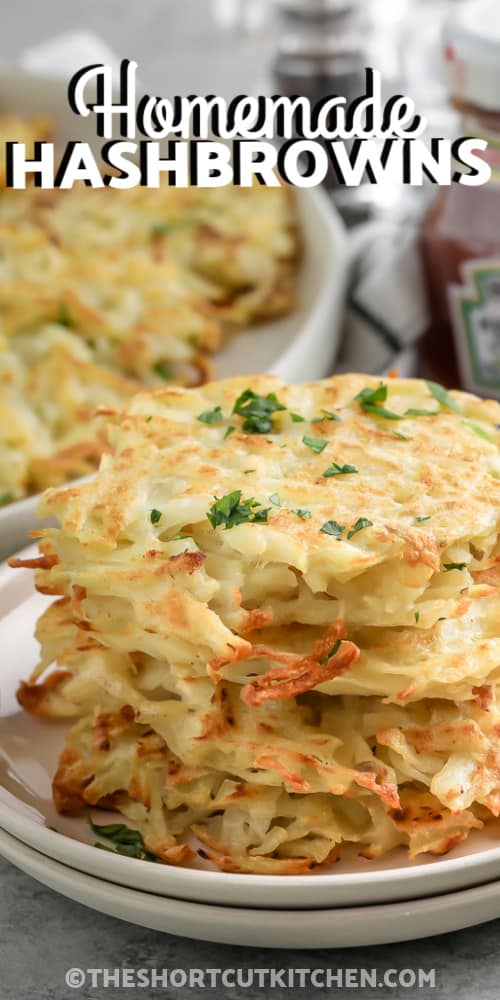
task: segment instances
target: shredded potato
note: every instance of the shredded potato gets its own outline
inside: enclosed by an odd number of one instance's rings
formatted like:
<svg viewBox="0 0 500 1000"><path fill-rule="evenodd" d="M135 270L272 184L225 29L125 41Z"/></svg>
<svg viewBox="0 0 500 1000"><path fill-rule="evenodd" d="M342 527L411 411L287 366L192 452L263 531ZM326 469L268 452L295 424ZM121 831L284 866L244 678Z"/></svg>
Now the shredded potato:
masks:
<svg viewBox="0 0 500 1000"><path fill-rule="evenodd" d="M116 809L141 830L147 850L168 863L191 864L196 846L223 871L297 874L340 858L345 844L372 859L404 844L412 858L423 852L443 854L500 811L500 705L496 696L500 672L500 405L416 380L391 379L387 386L363 375L346 375L293 388L270 376L214 382L196 390L173 387L137 395L122 415L110 413L109 448L94 482L47 491L40 513L57 517L60 527L45 531L34 567L39 590L57 597L37 624L42 658L31 679L20 686L19 699L25 709L43 717L74 718L54 781L54 801L62 812L77 813L90 805Z"/></svg>

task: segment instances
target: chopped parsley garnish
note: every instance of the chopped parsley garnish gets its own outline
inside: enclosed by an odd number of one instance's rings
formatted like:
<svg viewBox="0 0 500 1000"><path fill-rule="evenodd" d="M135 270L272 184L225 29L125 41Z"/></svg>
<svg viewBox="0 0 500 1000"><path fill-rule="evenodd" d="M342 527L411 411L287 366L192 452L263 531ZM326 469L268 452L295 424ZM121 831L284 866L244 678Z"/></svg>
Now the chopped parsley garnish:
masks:
<svg viewBox="0 0 500 1000"><path fill-rule="evenodd" d="M220 423L223 419L222 407L219 405L214 408L215 409L204 411L198 415L197 420L208 425Z"/></svg>
<svg viewBox="0 0 500 1000"><path fill-rule="evenodd" d="M481 426L474 423L470 421L464 419L462 422L464 425L479 437L489 442L492 442L492 438Z"/></svg>
<svg viewBox="0 0 500 1000"><path fill-rule="evenodd" d="M88 819L89 825L93 832L100 837L110 840L114 846L114 852L125 856L155 862L159 861L155 855L148 851L145 846L143 838L140 832L129 827L123 824L95 825L89 815ZM113 851L112 847L102 844L96 843L95 846L101 849Z"/></svg>
<svg viewBox="0 0 500 1000"><path fill-rule="evenodd" d="M150 512L150 520L153 525L157 525L160 520L162 515L161 511L160 511L156 509L152 509Z"/></svg>
<svg viewBox="0 0 500 1000"><path fill-rule="evenodd" d="M229 425L226 430L223 440L226 440L236 429L237 428L233 425Z"/></svg>
<svg viewBox="0 0 500 1000"><path fill-rule="evenodd" d="M355 401L358 401L363 408L367 404L377 404L385 402L387 398L388 390L387 385L381 382L375 389L368 386L364 387L354 398Z"/></svg>
<svg viewBox="0 0 500 1000"><path fill-rule="evenodd" d="M403 414L399 414L387 409L382 405L387 400L388 388L386 384L382 383L375 389L365 386L354 398L360 405L363 410L369 414L391 420L400 420L410 416L434 416L440 411L431 411L422 409L412 408L407 409Z"/></svg>
<svg viewBox="0 0 500 1000"><path fill-rule="evenodd" d="M290 415L292 422L296 423L305 422L305 418L300 415L300 414L293 412L290 411Z"/></svg>
<svg viewBox="0 0 500 1000"><path fill-rule="evenodd" d="M172 373L170 367L167 362L163 360L158 360L153 366L153 372L166 381L172 379Z"/></svg>
<svg viewBox="0 0 500 1000"><path fill-rule="evenodd" d="M436 410L429 410L417 408L410 408L405 411L404 416L418 416L416 417L425 416L435 416L440 412Z"/></svg>
<svg viewBox="0 0 500 1000"><path fill-rule="evenodd" d="M176 225L170 222L164 221L152 225L151 229L151 237L156 238L161 237L175 230Z"/></svg>
<svg viewBox="0 0 500 1000"><path fill-rule="evenodd" d="M72 328L73 324L72 320L68 306L64 303L62 303L59 308L59 312L57 318L57 322L58 324L67 328Z"/></svg>
<svg viewBox="0 0 500 1000"><path fill-rule="evenodd" d="M183 540L191 538L192 536L180 533L176 534L178 535L173 536L173 538L169 540L171 541L180 540Z"/></svg>
<svg viewBox="0 0 500 1000"><path fill-rule="evenodd" d="M374 525L369 519L363 518L359 518L351 529L348 533L347 538L350 539L355 535L362 530Z"/></svg>
<svg viewBox="0 0 500 1000"><path fill-rule="evenodd" d="M345 529L339 524L334 520L330 520L325 522L319 531L332 536L339 537Z"/></svg>
<svg viewBox="0 0 500 1000"><path fill-rule="evenodd" d="M319 664L324 664L328 662L328 660L335 656L339 649L342 643L342 640L338 639L328 652L328 653L319 659Z"/></svg>
<svg viewBox="0 0 500 1000"><path fill-rule="evenodd" d="M206 516L214 529L222 525L225 530L246 522L255 523L267 523L270 508L262 508L260 503L254 499L241 500L241 490L237 490L221 498L214 497L215 501Z"/></svg>
<svg viewBox="0 0 500 1000"><path fill-rule="evenodd" d="M420 616L420 611L415 611L414 616L416 624L417 623L419 622Z"/></svg>
<svg viewBox="0 0 500 1000"><path fill-rule="evenodd" d="M148 423L152 421L152 415L150 415L145 418L145 419Z"/></svg>
<svg viewBox="0 0 500 1000"><path fill-rule="evenodd" d="M425 522L431 518L431 515L427 515L423 516L416 516L415 519L416 522L419 523Z"/></svg>
<svg viewBox="0 0 500 1000"><path fill-rule="evenodd" d="M448 563L443 566L445 572L453 571L454 570L461 571L465 569L467 564L465 563Z"/></svg>
<svg viewBox="0 0 500 1000"><path fill-rule="evenodd" d="M328 441L321 438L317 438L306 435L302 438L302 442L314 452L319 455L326 448Z"/></svg>
<svg viewBox="0 0 500 1000"><path fill-rule="evenodd" d="M281 503L279 495L277 493L273 493L273 494L269 496L269 499L272 504L277 507L281 507Z"/></svg>
<svg viewBox="0 0 500 1000"><path fill-rule="evenodd" d="M382 404L387 400L388 389L387 385L382 383L375 389L368 387L363 388L354 398L365 412L387 419L394 420L402 419L401 416L387 409Z"/></svg>
<svg viewBox="0 0 500 1000"><path fill-rule="evenodd" d="M389 420L400 420L404 418L403 416L387 409L386 407L377 404L367 403L362 405L363 410L369 414Z"/></svg>
<svg viewBox="0 0 500 1000"><path fill-rule="evenodd" d="M347 464L341 465L334 462L321 474L325 478L329 478L339 475L356 474L359 470L355 466Z"/></svg>
<svg viewBox="0 0 500 1000"><path fill-rule="evenodd" d="M235 403L232 412L244 417L243 430L252 433L266 434L273 430L273 413L287 409L279 401L273 392L264 397L257 394L250 389L246 389L238 398Z"/></svg>
<svg viewBox="0 0 500 1000"><path fill-rule="evenodd" d="M311 423L318 423L328 420L337 422L341 422L341 418L334 412L323 409L321 410L322 415L318 417L312 419Z"/></svg>
<svg viewBox="0 0 500 1000"><path fill-rule="evenodd" d="M426 384L432 396L443 406L457 413L463 412L458 404L443 386L433 381L426 380Z"/></svg>
<svg viewBox="0 0 500 1000"><path fill-rule="evenodd" d="M245 471L244 469L244 474L247 475L255 472L257 470L253 469L246 469Z"/></svg>
<svg viewBox="0 0 500 1000"><path fill-rule="evenodd" d="M407 441L409 441L413 439L411 437L401 433L397 431L394 431L393 434L394 437L400 440Z"/></svg>
<svg viewBox="0 0 500 1000"><path fill-rule="evenodd" d="M290 508L291 512L298 516L299 518L304 519L309 519L312 517L312 513L306 509L296 508Z"/></svg>
<svg viewBox="0 0 500 1000"><path fill-rule="evenodd" d="M15 498L12 492L7 491L0 494L0 507L8 504L12 502Z"/></svg>

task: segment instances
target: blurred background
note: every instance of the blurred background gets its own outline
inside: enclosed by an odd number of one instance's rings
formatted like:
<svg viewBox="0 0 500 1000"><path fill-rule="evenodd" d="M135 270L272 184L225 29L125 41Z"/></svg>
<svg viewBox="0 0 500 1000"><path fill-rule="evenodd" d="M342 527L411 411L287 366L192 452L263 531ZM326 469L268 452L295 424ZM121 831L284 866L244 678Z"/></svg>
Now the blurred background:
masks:
<svg viewBox="0 0 500 1000"><path fill-rule="evenodd" d="M0 62L14 62L25 69L68 76L84 63L132 58L138 62L141 88L156 95L191 94L304 94L316 100L328 94L342 94L350 101L364 91L366 65L381 70L386 97L399 93L409 94L429 123L425 138L477 134L477 122L465 125L455 109L445 85L442 34L444 21L456 18L463 7L484 4L487 0L181 0L85 0L50 0L42 4L29 0L18 0L4 13L0 43ZM382 345L375 364L384 369L395 356L402 375L424 370L413 349L426 330L430 330L432 339L424 369L439 340L443 362L433 374L455 385L460 377L452 341L446 294L448 285L459 277L459 266L442 225L446 212L446 191L429 184L414 188L391 182L341 189L333 176L329 178L329 193L350 232L351 281L346 305L345 366L366 367L367 342ZM470 204L463 189L448 198L451 215L462 218L461 229L452 233L452 241L465 240L471 218L484 220L476 226L474 245L465 248L462 257L490 257L499 243L488 227L499 218L498 184L492 194L478 193ZM433 216L429 239L431 260L427 283L433 285L436 260L446 262L450 274L441 274L438 289L430 288L434 301L431 317L423 272L420 240L429 203L441 196L443 207L437 222ZM499 0L488 0L494 13ZM476 60L481 72L481 50ZM489 45L486 28L483 44Z"/></svg>
<svg viewBox="0 0 500 1000"><path fill-rule="evenodd" d="M16 61L29 70L68 74L95 55L134 58L139 64L140 82L145 89L156 94L219 94L229 98L239 93L300 93L315 99L337 92L352 100L363 91L365 66L372 65L382 71L386 95L402 92L410 94L429 121L429 135L451 135L456 122L442 79L440 47L441 28L449 11L459 6L460 0L182 0L140 0L89 0L84 5L76 0L50 0L42 5L30 0L21 0L9 6L0 39L0 61ZM336 203L349 226L366 220L381 210L383 214L407 212L416 198L391 184L357 191L335 191ZM91 44L98 39L104 44L99 54Z"/></svg>
<svg viewBox="0 0 500 1000"><path fill-rule="evenodd" d="M404 86L427 103L438 105L443 96L433 57L445 12L459 0L182 0L140 0L85 0L47 0L42 5L34 0L18 0L3 11L0 58L9 62L20 52L69 31L83 30L96 33L120 56L134 57L141 64L141 75L145 85L163 92L231 94L256 91L269 82L277 57L295 43L300 50L298 35L311 56L321 56L313 42L324 41L323 58L327 49L338 58L349 44L368 53L384 74L388 88ZM315 20L320 13L325 18L315 41Z"/></svg>

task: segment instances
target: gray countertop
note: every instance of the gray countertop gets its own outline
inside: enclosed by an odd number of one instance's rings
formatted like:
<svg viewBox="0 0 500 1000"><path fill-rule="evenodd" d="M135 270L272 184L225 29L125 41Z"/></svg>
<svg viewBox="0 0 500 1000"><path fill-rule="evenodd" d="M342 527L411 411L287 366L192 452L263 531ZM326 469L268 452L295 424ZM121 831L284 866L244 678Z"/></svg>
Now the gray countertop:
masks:
<svg viewBox="0 0 500 1000"><path fill-rule="evenodd" d="M73 996L92 998L123 996L129 991L120 988L69 990L63 976L67 968L221 968L225 967L373 969L437 969L435 990L362 990L362 996L428 996L486 1000L497 998L500 963L497 945L500 922L433 939L385 947L296 953L267 952L196 942L150 931L104 916L55 894L0 859L0 994L3 1000L60 1000ZM24 47L33 46L67 30L84 29L98 33L119 55L137 59L143 84L156 93L243 93L264 77L271 40L266 26L252 32L216 32L210 11L230 14L233 0L85 0L17 0L4 6L0 39L0 60L10 60ZM277 990L194 990L189 991L191 996L268 996ZM141 997L187 995L188 989L154 990L140 989ZM322 991L309 988L286 991L309 999ZM344 990L344 995L359 995L359 990Z"/></svg>
<svg viewBox="0 0 500 1000"><path fill-rule="evenodd" d="M379 974L388 969L436 969L435 989L409 990L364 989L339 991L339 995L371 997L446 998L457 1000L497 1000L500 969L498 950L499 922L436 938L381 947L296 952L266 951L196 942L151 931L102 915L58 895L37 883L5 862L0 862L1 893L0 910L0 975L2 1000L66 1000L70 997L100 999L122 997L133 991L113 987L68 989L64 977L67 969L167 969L213 968L376 969ZM189 996L196 1000L212 995L218 1000L276 996L284 990L215 989L176 989L166 992L147 988L135 991L144 998ZM290 997L326 996L322 989L286 989Z"/></svg>

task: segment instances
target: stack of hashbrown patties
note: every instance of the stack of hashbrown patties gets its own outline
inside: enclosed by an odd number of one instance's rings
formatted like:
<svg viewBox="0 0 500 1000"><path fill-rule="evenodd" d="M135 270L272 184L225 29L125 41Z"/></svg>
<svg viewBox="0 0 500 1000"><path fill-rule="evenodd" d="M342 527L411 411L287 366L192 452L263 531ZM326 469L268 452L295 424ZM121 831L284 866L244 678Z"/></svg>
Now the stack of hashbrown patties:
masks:
<svg viewBox="0 0 500 1000"><path fill-rule="evenodd" d="M44 534L36 574L39 588L58 597L38 622L42 664L18 695L25 709L46 717L75 717L54 780L55 803L62 812L79 812L91 805L118 810L137 828L144 855L189 864L198 847L224 871L300 873L338 858L346 848L372 859L402 844L413 857L422 852L444 853L500 811L500 718L495 687L500 671L500 405L423 381L344 375L313 384L289 387L271 376L229 379L192 390L174 386L138 395L110 427L110 447L94 482L48 491L42 503L42 514L56 517L61 526Z"/></svg>

